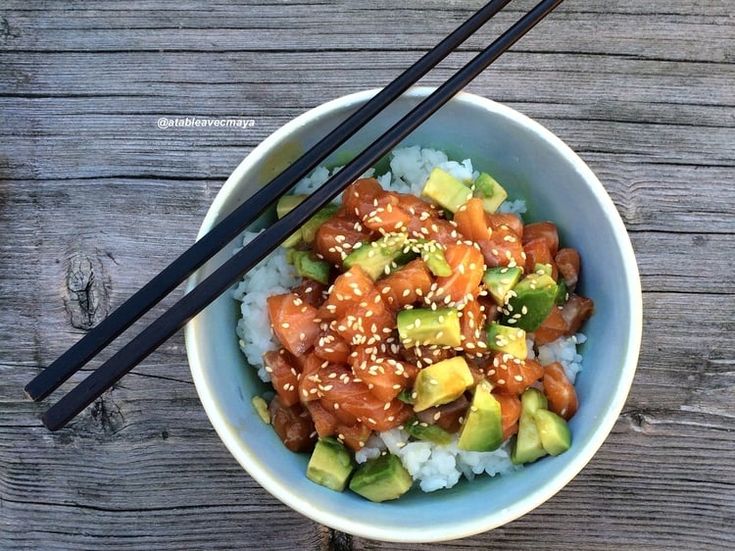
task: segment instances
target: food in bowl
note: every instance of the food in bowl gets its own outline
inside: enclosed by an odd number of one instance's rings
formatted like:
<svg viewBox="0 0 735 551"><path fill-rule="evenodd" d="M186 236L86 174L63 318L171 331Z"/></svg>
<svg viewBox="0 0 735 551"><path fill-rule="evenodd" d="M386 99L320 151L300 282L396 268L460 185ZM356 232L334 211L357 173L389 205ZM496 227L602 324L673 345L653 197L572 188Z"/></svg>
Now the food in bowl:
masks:
<svg viewBox="0 0 735 551"><path fill-rule="evenodd" d="M241 348L263 381L271 381L275 395L253 397L253 404L291 452L312 452L305 476L316 483L338 491L351 490L374 502L399 498L417 482L424 492L453 487L463 475L470 480L480 473L501 474L549 455L559 455L573 445L567 422L579 407L573 383L583 360L575 348L586 340L580 329L593 310L592 300L575 294L582 259L574 249L562 248L553 222L522 223L523 200L509 201L504 187L488 174L474 172L471 161L451 162L443 152L415 147L393 151L389 171L374 178L372 172L345 189L341 203L325 207L244 278L235 295L242 303L242 317L237 328ZM277 209L281 217L330 176L330 170L320 168L279 201Z"/></svg>

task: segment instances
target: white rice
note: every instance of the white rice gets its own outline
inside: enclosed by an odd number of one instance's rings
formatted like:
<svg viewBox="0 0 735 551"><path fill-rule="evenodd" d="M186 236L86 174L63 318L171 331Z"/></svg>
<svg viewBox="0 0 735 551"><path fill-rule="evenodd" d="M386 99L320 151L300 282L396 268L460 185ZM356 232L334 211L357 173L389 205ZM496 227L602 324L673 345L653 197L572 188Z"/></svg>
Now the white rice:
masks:
<svg viewBox="0 0 735 551"><path fill-rule="evenodd" d="M408 434L400 428L374 435L355 456L359 463L378 456L386 450L398 456L407 470L425 493L454 486L462 476L471 480L477 475L486 474L493 476L520 468L512 464L507 442L497 450L490 452L469 452L457 449L457 437L449 444L444 446L426 442L409 442ZM242 317L236 327L240 347L250 365L258 370L258 376L264 381L270 380L262 359L263 354L278 347L268 323L266 299L272 295L286 292L299 282L294 270L286 261L285 250L280 247L248 273L234 291L234 298L241 302ZM416 146L393 150L389 171L376 177L385 189L401 193L419 195L431 170L439 166L462 181L472 181L480 174L474 170L470 158L460 162L450 161L444 152ZM576 346L587 340L582 333L539 347L537 355L529 344L529 358L536 358L543 365L559 360L572 383L582 366L582 356L577 353ZM309 194L322 185L341 168L328 169L321 166L295 186L294 193ZM503 203L498 211L521 214L527 212L524 200L511 200ZM244 246L260 232L246 232L243 237ZM369 170L364 177L372 176L375 171Z"/></svg>

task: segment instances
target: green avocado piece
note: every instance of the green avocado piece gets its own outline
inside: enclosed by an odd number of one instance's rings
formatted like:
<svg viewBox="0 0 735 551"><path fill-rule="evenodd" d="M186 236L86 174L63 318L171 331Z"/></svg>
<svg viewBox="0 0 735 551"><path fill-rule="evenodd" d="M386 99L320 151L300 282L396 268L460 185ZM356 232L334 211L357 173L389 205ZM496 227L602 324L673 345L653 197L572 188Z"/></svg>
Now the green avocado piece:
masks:
<svg viewBox="0 0 735 551"><path fill-rule="evenodd" d="M367 461L359 467L351 479L349 487L352 491L373 502L380 502L399 498L411 488L413 481L410 475L403 466L399 458L391 453Z"/></svg>
<svg viewBox="0 0 735 551"><path fill-rule="evenodd" d="M321 209L301 227L302 239L308 244L314 243L316 233L320 226L334 216L339 209L339 206L334 204L329 204Z"/></svg>
<svg viewBox="0 0 735 551"><path fill-rule="evenodd" d="M334 438L328 437L318 440L307 467L306 475L309 480L333 490L341 492L345 489L348 480L356 464L350 452Z"/></svg>
<svg viewBox="0 0 735 551"><path fill-rule="evenodd" d="M317 259L308 251L298 251L294 250L290 252L290 260L293 264L296 271L299 276L317 281L325 285L329 283L330 266L327 262Z"/></svg>
<svg viewBox="0 0 735 551"><path fill-rule="evenodd" d="M438 277L447 277L452 275L452 269L445 258L443 246L435 241L427 241L421 244L420 249L421 258L432 273L433 274Z"/></svg>
<svg viewBox="0 0 735 551"><path fill-rule="evenodd" d="M412 391L408 389L403 389L397 396L396 398L404 403L411 405L415 402L412 396Z"/></svg>
<svg viewBox="0 0 735 551"><path fill-rule="evenodd" d="M514 442L511 454L511 459L514 464L522 464L532 462L542 457L547 453L542 444L539 432L536 425L535 418L536 412L547 407L547 399L540 391L534 388L529 388L523 394L521 398L521 406L522 406L518 432Z"/></svg>
<svg viewBox="0 0 735 551"><path fill-rule="evenodd" d="M457 308L421 309L415 308L402 310L397 317L397 325L400 339L407 346L422 344L457 347L461 345L461 329Z"/></svg>
<svg viewBox="0 0 735 551"><path fill-rule="evenodd" d="M486 212L491 214L496 212L500 205L507 199L508 195L506 191L496 180L486 173L481 173L475 181L474 184L475 191L474 195L483 199L483 208Z"/></svg>
<svg viewBox="0 0 735 551"><path fill-rule="evenodd" d="M404 430L411 436L419 440L427 441L442 445L448 445L452 440L452 435L437 425L432 425L421 422L418 418L414 418L404 423Z"/></svg>
<svg viewBox="0 0 735 551"><path fill-rule="evenodd" d="M258 396L254 396L251 401L254 408L256 412L263 422L270 425L270 415L267 402L262 397Z"/></svg>
<svg viewBox="0 0 735 551"><path fill-rule="evenodd" d="M524 359L528 356L526 337L525 331L516 327L507 326L496 323L490 323L487 329L487 339L488 345L492 350L510 354L517 358Z"/></svg>
<svg viewBox="0 0 735 551"><path fill-rule="evenodd" d="M500 306L505 305L505 298L508 292L517 284L521 277L522 273L522 269L518 267L496 267L487 269L483 277L483 281L494 300Z"/></svg>
<svg viewBox="0 0 735 551"><path fill-rule="evenodd" d="M360 266L374 281L383 275L388 273L398 265L394 262L402 253L407 240L407 234L403 233L390 233L375 241L370 243L366 243L351 252L343 261L343 266L348 269L356 265Z"/></svg>
<svg viewBox="0 0 735 551"><path fill-rule="evenodd" d="M567 286L562 278L557 284L557 292L554 301L554 305L560 306L564 304L568 300L569 294Z"/></svg>
<svg viewBox="0 0 735 551"><path fill-rule="evenodd" d="M543 263L545 264L536 263L534 267L534 273L541 275L545 274L551 277L553 272L552 266L549 264Z"/></svg>
<svg viewBox="0 0 735 551"><path fill-rule="evenodd" d="M556 456L568 450L571 446L571 432L566 422L563 418L552 412L545 409L538 409L534 415L536 427L543 447L550 455Z"/></svg>
<svg viewBox="0 0 735 551"><path fill-rule="evenodd" d="M279 219L283 218L286 214L292 210L302 202L307 196L305 195L284 195L279 199L277 203L276 210L277 218Z"/></svg>
<svg viewBox="0 0 735 551"><path fill-rule="evenodd" d="M556 283L549 275L533 273L522 279L513 289L504 311L503 323L517 327L529 332L535 331L549 314L554 304L558 289Z"/></svg>
<svg viewBox="0 0 735 551"><path fill-rule="evenodd" d="M500 402L491 394L492 386L488 381L483 380L475 388L474 396L459 433L458 448L467 451L487 452L497 449L503 442L502 416Z"/></svg>
<svg viewBox="0 0 735 551"><path fill-rule="evenodd" d="M417 376L413 387L414 403L414 411L419 412L434 406L452 402L464 393L466 389L473 385L474 381L472 374L465 360L461 355L438 362L422 369Z"/></svg>
<svg viewBox="0 0 735 551"><path fill-rule="evenodd" d="M428 179L421 193L431 199L436 203L454 213L472 197L472 190L461 181L442 169L438 168L434 168L430 174Z"/></svg>

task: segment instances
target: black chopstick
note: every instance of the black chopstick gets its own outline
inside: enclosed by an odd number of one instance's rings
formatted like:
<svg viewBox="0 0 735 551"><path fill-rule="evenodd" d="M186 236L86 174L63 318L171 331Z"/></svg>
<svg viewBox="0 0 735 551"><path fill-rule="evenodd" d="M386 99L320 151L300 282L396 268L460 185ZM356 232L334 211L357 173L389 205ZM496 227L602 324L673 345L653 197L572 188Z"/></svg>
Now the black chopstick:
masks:
<svg viewBox="0 0 735 551"><path fill-rule="evenodd" d="M320 188L222 265L54 405L43 415L43 422L52 431L61 428L172 335L274 249L318 210L335 198L340 192L367 170L451 98L555 8L563 0L543 0L508 30L394 125Z"/></svg>
<svg viewBox="0 0 735 551"><path fill-rule="evenodd" d="M491 0L425 55L274 179L241 205L120 306L26 385L25 392L32 399L37 401L45 398L161 300L246 228L276 200L320 164L330 154L454 50L507 4L511 0Z"/></svg>

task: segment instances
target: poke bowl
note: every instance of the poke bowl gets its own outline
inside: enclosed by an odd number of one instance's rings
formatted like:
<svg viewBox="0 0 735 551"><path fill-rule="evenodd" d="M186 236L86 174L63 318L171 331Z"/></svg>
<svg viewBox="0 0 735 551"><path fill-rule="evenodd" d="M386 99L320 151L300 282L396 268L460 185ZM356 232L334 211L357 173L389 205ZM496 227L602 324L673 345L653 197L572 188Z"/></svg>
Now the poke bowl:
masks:
<svg viewBox="0 0 735 551"><path fill-rule="evenodd" d="M376 268L354 260L364 243L395 238L403 223L343 248L346 237L337 232L337 245L318 251L313 232L300 231L258 266L233 291L220 297L186 326L186 350L197 391L211 423L232 455L261 486L294 510L327 526L366 538L403 542L430 542L459 538L496 528L534 509L564 487L589 461L611 431L630 389L638 358L642 321L640 281L630 241L614 204L587 165L557 137L537 123L509 107L463 92L443 107L360 181L362 188L393 197L423 197L430 205L426 213L410 209L406 220L437 220L454 236L474 204L488 222L519 214L524 224L514 234L505 223L489 228L500 241L478 254L481 280L473 282L484 319L471 338L457 320L456 329L442 324L430 337L409 335L422 322L431 325L437 310L461 317L473 299L465 288L454 297L447 281L466 282L465 267L452 262L452 248L430 232L403 237L389 262ZM382 345L374 322L384 311L365 313L374 331L346 337L350 344L387 347L412 346L455 348L443 358L401 357L397 366L404 379L392 380L378 392L383 380L339 364L351 361L325 361L312 370L326 369L311 387L303 386L310 359L321 362L332 349L314 324L289 326L300 317L279 318L277 312L289 307L342 336L355 317L327 320L345 297L333 289L367 274L364 290L384 304L390 322L384 331L398 339ZM376 93L367 90L328 102L292 120L267 138L242 161L218 193L201 226L200 236ZM309 193L433 90L416 87L395 102L294 188L294 194ZM189 279L191 289L279 214L273 208ZM502 245L521 247L520 234L544 236L542 221L554 222L554 255L538 253L535 264L527 259L528 242L523 241L522 257L498 248ZM385 405L365 414L329 393L338 381L364 389L370 401L376 393ZM559 318L573 302L592 307L557 335L543 337L552 309ZM395 293L385 281L421 264L428 286L412 283ZM425 390L438 383L429 376L448 363L462 364L442 397ZM543 317L533 322L535 302L523 302L523 283L535 293L553 288ZM555 371L575 396L562 404L551 392ZM492 292L491 273L506 280L509 268L519 276L500 296ZM303 287L301 277L323 279L317 305L303 304L314 286ZM333 425L325 432L309 395L317 392ZM506 424L499 416L505 393L511 394L518 414ZM478 444L470 425L486 418L496 428ZM582 265L571 273L558 256L562 249L578 252ZM443 190L462 181L460 203L430 190L432 185ZM447 406L461 400L467 403L451 429ZM431 255L438 247L452 266L436 266ZM464 232L455 247L481 250ZM514 349L508 349L508 336L496 335L500 329L511 331ZM480 179L489 178L492 190L483 196ZM497 417L486 413L484 398L497 408ZM335 449L343 468L334 474ZM341 209L343 213L354 206L347 198ZM517 369L506 378L499 369ZM349 427L343 416L357 418ZM368 306L360 297L353 306ZM436 429L440 440L425 432ZM354 228L370 233L357 221ZM411 363L411 377L402 372ZM374 195L375 207L384 196Z"/></svg>

